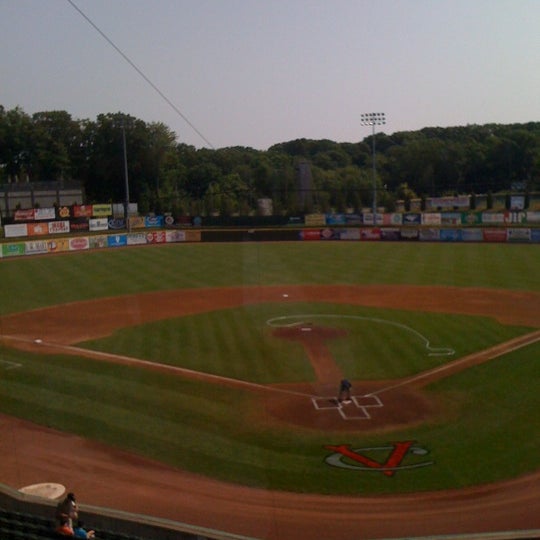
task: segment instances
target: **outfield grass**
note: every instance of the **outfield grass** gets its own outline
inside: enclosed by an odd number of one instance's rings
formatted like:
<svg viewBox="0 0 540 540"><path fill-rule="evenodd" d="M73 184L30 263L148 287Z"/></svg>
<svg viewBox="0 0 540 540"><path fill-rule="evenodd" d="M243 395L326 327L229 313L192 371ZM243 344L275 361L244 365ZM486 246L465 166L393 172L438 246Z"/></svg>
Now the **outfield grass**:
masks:
<svg viewBox="0 0 540 540"><path fill-rule="evenodd" d="M21 369L0 370L0 411L73 432L198 472L228 480L266 488L333 493L386 493L458 487L511 477L537 469L540 445L539 396L537 389L540 347L537 343L432 384L427 390L447 405L448 415L414 428L387 433L352 433L347 435L300 428L261 430L253 419L265 413L247 392L142 370L59 355L44 356L0 347L0 362L23 365ZM288 243L284 244L234 244L157 246L0 261L0 315L92 298L168 289L235 285L392 283L497 288L540 291L540 251L537 246L516 245ZM453 357L429 357L421 340L402 326L413 328L437 347L452 347L459 357L524 333L528 329L501 325L490 318L416 313L328 304L253 305L155 323L117 332L113 337L83 344L87 346L262 383L309 380L314 376L302 350L270 338L266 321L272 317L297 314L339 315L336 323L362 339L337 340L331 344L333 355L351 378L398 378L444 362ZM353 449L387 445L390 441L414 439L430 452L431 466L387 477L379 473L354 473L325 465L328 444L350 444ZM377 322L373 318L403 325L399 327Z"/></svg>

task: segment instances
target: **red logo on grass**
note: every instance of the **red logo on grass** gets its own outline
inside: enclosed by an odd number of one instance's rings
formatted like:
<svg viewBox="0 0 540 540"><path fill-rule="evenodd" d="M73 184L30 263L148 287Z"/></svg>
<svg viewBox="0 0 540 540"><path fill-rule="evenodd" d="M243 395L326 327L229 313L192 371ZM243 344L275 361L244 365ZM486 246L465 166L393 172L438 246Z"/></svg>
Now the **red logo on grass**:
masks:
<svg viewBox="0 0 540 540"><path fill-rule="evenodd" d="M415 441L392 442L390 446L375 447L356 449L351 449L349 445L329 445L324 447L334 453L325 458L325 462L330 465L336 467L360 471L382 472L386 476L392 476L397 472L401 470L423 467L433 464L433 461L416 461L407 463L405 459L409 456L423 456L428 454L428 450L414 445ZM380 454L384 461L380 461L374 457Z"/></svg>

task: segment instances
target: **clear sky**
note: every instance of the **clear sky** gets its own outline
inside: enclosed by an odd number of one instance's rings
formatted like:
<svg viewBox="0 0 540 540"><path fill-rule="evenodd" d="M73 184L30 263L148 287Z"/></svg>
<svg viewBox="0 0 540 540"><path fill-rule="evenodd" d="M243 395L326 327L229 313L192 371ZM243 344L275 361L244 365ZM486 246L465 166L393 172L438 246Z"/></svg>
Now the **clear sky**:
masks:
<svg viewBox="0 0 540 540"><path fill-rule="evenodd" d="M72 0L172 103L173 107L109 44L67 0L0 0L0 104L9 109L19 106L28 114L48 110L67 110L75 119L95 119L98 114L122 111L149 122L162 121L176 133L179 141L203 148L208 140L214 148L239 145L261 149L296 138L327 139L357 143L372 132L359 122L362 112L385 112L388 123L379 129L387 133L433 126L540 121L540 0ZM175 106L204 137L203 138L174 110Z"/></svg>

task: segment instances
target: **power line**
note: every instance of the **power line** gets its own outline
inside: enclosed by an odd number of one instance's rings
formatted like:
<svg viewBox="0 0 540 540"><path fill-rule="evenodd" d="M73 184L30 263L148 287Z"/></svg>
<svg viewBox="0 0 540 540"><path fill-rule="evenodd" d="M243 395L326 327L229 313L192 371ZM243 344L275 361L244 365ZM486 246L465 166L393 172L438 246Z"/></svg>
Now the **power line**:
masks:
<svg viewBox="0 0 540 540"><path fill-rule="evenodd" d="M73 0L66 0L98 33L123 57L123 58L159 95L202 139L210 148L214 149L213 145L176 106L144 73L98 26L75 4Z"/></svg>

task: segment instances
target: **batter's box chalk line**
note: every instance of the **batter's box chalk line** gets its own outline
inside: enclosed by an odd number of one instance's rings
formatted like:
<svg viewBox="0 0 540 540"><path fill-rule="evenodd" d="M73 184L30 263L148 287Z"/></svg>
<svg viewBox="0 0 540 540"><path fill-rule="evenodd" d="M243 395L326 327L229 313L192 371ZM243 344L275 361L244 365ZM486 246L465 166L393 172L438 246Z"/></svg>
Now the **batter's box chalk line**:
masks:
<svg viewBox="0 0 540 540"><path fill-rule="evenodd" d="M341 403L334 397L312 397L311 400L316 410L337 410L344 420L368 420L372 418L368 409L375 408L379 408L384 406L380 398L376 395L358 395L351 397L350 403Z"/></svg>

